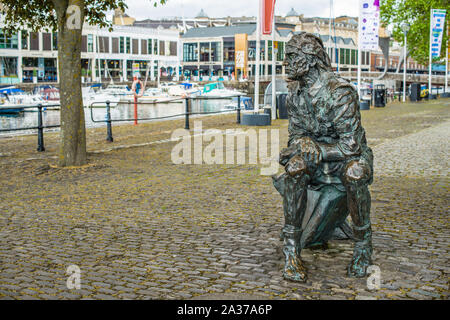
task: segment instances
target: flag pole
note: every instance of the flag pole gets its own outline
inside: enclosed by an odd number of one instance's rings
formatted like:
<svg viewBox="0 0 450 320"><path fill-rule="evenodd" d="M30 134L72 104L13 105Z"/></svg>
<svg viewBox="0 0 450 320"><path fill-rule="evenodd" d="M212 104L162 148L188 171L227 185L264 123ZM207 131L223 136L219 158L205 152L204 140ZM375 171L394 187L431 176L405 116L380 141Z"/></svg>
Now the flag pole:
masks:
<svg viewBox="0 0 450 320"><path fill-rule="evenodd" d="M448 62L449 53L449 49L448 51L449 45L449 41L448 37L450 36L450 24L447 31L447 35L446 52L446 60L445 58L446 63L445 80L445 93L449 92L448 91L448 67L449 61ZM446 23L449 24L449 23L450 22Z"/></svg>
<svg viewBox="0 0 450 320"><path fill-rule="evenodd" d="M429 92L428 93L430 98L431 93L432 79L432 22L433 18L432 13L433 13L433 9L430 9L430 28L429 47L429 81L428 88Z"/></svg>
<svg viewBox="0 0 450 320"><path fill-rule="evenodd" d="M256 53L255 80L255 95L254 102L255 100L254 112L257 113L259 112L259 95L260 73L260 58L261 26L261 18L262 4L262 0L257 0L258 2L258 12L257 16L256 33Z"/></svg>
<svg viewBox="0 0 450 320"><path fill-rule="evenodd" d="M275 8L273 8L274 14L273 12L273 17L272 38L272 105L271 114L272 120L276 120L276 56L277 52L275 50L275 27L276 23L275 12Z"/></svg>
<svg viewBox="0 0 450 320"><path fill-rule="evenodd" d="M361 31L362 23L361 19L362 13L362 4L360 0L359 3L359 9L358 28L358 62L357 79L357 83L358 97L360 96L361 88Z"/></svg>

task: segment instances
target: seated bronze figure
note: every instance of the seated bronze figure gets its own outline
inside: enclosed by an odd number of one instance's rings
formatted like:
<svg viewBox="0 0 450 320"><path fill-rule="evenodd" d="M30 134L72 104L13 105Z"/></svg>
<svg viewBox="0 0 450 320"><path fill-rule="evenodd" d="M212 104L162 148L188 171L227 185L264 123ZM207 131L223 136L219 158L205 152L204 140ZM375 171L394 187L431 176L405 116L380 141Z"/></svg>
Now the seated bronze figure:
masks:
<svg viewBox="0 0 450 320"><path fill-rule="evenodd" d="M353 258L347 270L350 277L365 277L367 268L371 263L372 247L370 213L371 198L368 187L373 181L373 154L367 143L364 130L361 124L358 94L353 85L333 72L330 60L320 39L309 33L301 33L293 36L286 46L286 56L284 64L289 81L289 94L287 100L289 120L289 136L288 147L280 152L280 164L285 167L285 172L273 177L274 185L283 197L285 223L282 233L284 244L285 265L283 275L286 280L306 281L306 270L300 256L301 249L319 245L325 245L329 239L350 237L354 239L355 243ZM352 230L346 223L346 218L350 214L353 225Z"/></svg>

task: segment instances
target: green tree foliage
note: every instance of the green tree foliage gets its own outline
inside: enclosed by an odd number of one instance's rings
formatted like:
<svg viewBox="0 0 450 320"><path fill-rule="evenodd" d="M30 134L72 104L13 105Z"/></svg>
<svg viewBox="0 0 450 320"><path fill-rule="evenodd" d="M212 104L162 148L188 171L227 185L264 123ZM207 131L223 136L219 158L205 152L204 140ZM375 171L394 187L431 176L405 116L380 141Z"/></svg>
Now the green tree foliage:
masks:
<svg viewBox="0 0 450 320"><path fill-rule="evenodd" d="M81 94L81 43L83 22L102 27L112 28L112 22L107 20L106 13L119 8L123 10L127 8L125 0L2 0L0 12L3 16L4 28L8 33L26 28L32 31L49 30L58 31L58 54L59 78L61 102L61 134L59 156L59 166L77 166L84 165L87 160L84 112ZM168 0L149 0L155 6L159 3L164 4ZM71 22L78 26L74 28Z"/></svg>
<svg viewBox="0 0 450 320"><path fill-rule="evenodd" d="M424 65L428 65L429 59L430 33L430 9L444 9L447 11L446 22L446 27L443 29L447 31L448 21L450 17L450 0L383 0L381 3L381 20L384 27L391 25L393 29L392 37L400 43L404 43L404 35L400 25L404 22L408 22L411 27L407 37L407 45L411 55L415 60ZM441 52L441 58L445 58L446 46L446 42L449 35L444 31Z"/></svg>

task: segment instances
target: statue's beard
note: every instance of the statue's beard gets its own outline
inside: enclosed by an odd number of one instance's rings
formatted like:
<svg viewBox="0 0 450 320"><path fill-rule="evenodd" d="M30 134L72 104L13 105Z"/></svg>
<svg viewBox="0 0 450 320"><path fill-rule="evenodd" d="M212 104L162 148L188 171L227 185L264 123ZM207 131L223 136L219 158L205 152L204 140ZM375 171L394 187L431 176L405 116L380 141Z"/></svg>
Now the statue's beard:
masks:
<svg viewBox="0 0 450 320"><path fill-rule="evenodd" d="M301 81L308 73L310 69L310 66L306 59L302 59L295 62L294 66L290 66L295 70L295 73L291 73L288 75L288 79L292 81Z"/></svg>

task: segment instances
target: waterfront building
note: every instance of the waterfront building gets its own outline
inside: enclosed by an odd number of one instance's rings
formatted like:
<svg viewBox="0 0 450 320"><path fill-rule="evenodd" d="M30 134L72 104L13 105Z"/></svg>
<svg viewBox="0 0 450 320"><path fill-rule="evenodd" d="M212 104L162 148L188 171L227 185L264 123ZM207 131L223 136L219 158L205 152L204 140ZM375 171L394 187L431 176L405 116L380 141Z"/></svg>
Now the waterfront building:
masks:
<svg viewBox="0 0 450 320"><path fill-rule="evenodd" d="M106 81L132 81L133 64L138 63L140 72L144 77L149 64L149 79L156 80L159 68L161 76L175 77L179 73L180 61L179 31L160 28L146 28L126 25L122 26L114 25L111 33L108 29L86 24L83 29L81 54L82 72L82 78L83 82ZM0 25L0 84L11 84L31 82L37 83L58 81L57 46L57 33L45 31L37 32L20 31L12 35L6 35Z"/></svg>

